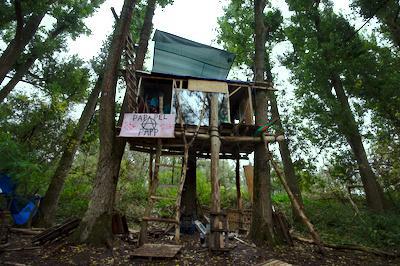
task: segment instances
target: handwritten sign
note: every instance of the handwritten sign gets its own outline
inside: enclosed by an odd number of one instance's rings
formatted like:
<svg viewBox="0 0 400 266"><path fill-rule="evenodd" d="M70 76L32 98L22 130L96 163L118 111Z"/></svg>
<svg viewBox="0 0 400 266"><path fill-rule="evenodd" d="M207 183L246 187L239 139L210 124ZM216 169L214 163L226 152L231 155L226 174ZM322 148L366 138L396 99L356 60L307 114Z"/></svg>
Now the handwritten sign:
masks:
<svg viewBox="0 0 400 266"><path fill-rule="evenodd" d="M124 116L123 122L120 134L121 137L131 137L154 138L174 138L175 120L175 114L158 114L150 113L152 114L142 113L126 113Z"/></svg>

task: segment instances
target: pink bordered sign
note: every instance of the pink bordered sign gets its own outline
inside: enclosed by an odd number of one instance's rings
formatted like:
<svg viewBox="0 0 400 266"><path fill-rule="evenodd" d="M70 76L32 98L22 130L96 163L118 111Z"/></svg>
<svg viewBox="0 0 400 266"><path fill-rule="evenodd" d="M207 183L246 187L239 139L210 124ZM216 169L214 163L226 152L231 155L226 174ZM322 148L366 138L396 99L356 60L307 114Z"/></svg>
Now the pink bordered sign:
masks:
<svg viewBox="0 0 400 266"><path fill-rule="evenodd" d="M119 137L128 137L151 138L174 138L175 120L175 114L165 114L143 113L125 113L124 116L123 123Z"/></svg>

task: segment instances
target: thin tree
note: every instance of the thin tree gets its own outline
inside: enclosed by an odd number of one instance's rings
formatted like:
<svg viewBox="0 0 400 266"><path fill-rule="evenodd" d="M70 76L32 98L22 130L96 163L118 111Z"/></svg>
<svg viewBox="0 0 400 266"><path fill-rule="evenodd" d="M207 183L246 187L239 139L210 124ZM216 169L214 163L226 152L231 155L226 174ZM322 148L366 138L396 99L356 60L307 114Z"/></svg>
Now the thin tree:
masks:
<svg viewBox="0 0 400 266"><path fill-rule="evenodd" d="M63 152L56 169L52 177L48 188L45 195L40 204L37 218L34 225L41 227L46 227L51 226L54 222L56 211L61 193L66 179L71 168L77 151L87 128L95 112L102 81L100 77L99 77L89 97L79 120L72 134L68 139L68 141L63 150Z"/></svg>
<svg viewBox="0 0 400 266"><path fill-rule="evenodd" d="M370 209L379 212L384 210L386 206L383 192L369 163L357 122L352 111L344 85L343 78L351 79L351 75L347 76L351 70L353 57L350 52L357 44L355 39L345 47L339 46L344 32L353 30L345 19L335 14L329 5L321 10L318 1L308 1L300 2L288 0L289 6L297 13L292 19L300 23L294 25L288 33L295 49L292 59L292 69L301 86L297 90L298 95L302 94L306 97L318 97L318 101L313 101L315 108L310 108L309 103L303 107L321 120L322 116L325 123L335 125L337 135L344 137L351 149L357 163L367 200L368 205ZM333 34L332 24L337 33ZM312 52L309 47L315 47ZM316 107L322 107L323 111Z"/></svg>

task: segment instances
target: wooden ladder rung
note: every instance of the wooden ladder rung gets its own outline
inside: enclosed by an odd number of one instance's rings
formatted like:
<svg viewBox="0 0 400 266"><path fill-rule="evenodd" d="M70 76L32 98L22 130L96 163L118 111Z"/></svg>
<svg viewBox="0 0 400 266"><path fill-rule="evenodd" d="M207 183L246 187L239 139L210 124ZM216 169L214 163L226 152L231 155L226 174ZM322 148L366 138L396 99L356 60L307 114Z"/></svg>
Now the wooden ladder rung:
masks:
<svg viewBox="0 0 400 266"><path fill-rule="evenodd" d="M180 224L178 223L180 222L175 219L171 218L167 218L151 217L143 217L142 220L145 221L164 222L162 223L171 223Z"/></svg>
<svg viewBox="0 0 400 266"><path fill-rule="evenodd" d="M171 197L159 196L151 196L150 198L154 200L173 200L175 201L176 199Z"/></svg>

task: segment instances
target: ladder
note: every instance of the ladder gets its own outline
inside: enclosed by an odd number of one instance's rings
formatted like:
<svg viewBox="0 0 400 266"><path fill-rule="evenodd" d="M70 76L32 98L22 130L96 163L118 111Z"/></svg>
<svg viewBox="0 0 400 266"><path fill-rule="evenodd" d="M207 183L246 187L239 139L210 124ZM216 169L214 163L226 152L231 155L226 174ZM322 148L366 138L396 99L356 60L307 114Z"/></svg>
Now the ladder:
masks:
<svg viewBox="0 0 400 266"><path fill-rule="evenodd" d="M135 56L135 45L132 38L131 34L128 34L126 38L125 51L125 79L126 85L127 103L129 112L137 112L138 108L138 104L139 90L140 85L138 85L136 77Z"/></svg>
<svg viewBox="0 0 400 266"><path fill-rule="evenodd" d="M184 146L184 152L182 158L182 166L180 179L178 186L176 198L177 199L168 197L157 195L157 189L159 186L159 178L158 178L160 167L171 167L171 165L160 164L161 158L162 145L157 145L155 157L155 162L153 175L150 180L148 198L147 205L145 209L144 216L141 222L141 228L139 238L139 245L144 245L147 241L147 228L149 222L154 222L174 224L175 228L175 240L178 244L180 240L180 216L181 198L186 176L188 160L189 150L189 146L187 145ZM175 200L175 205L174 207L175 213L174 217L167 218L157 217L151 216L155 203L160 200Z"/></svg>

